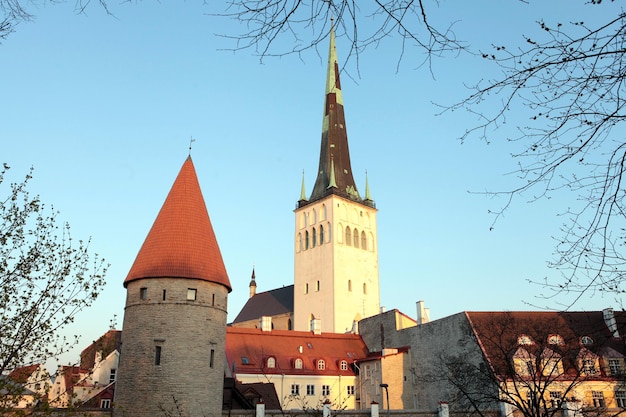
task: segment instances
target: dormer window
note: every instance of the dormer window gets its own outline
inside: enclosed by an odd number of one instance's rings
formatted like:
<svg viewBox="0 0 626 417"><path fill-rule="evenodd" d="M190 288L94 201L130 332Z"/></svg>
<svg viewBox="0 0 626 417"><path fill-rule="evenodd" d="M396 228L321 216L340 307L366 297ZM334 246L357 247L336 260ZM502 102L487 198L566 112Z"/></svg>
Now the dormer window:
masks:
<svg viewBox="0 0 626 417"><path fill-rule="evenodd" d="M296 358L294 362L294 368L297 369L302 369L303 367L303 360L300 358Z"/></svg>
<svg viewBox="0 0 626 417"><path fill-rule="evenodd" d="M581 345L586 346L588 346L593 345L594 341L593 340L590 336L582 336L580 340Z"/></svg>
<svg viewBox="0 0 626 417"><path fill-rule="evenodd" d="M564 343L563 337L557 334L552 334L548 336L548 344L557 346L561 346L565 344Z"/></svg>
<svg viewBox="0 0 626 417"><path fill-rule="evenodd" d="M269 357L267 360L267 368L275 368L276 366L276 359L273 357Z"/></svg>
<svg viewBox="0 0 626 417"><path fill-rule="evenodd" d="M348 370L348 364L346 360L341 360L340 363L340 368L343 372L344 371Z"/></svg>
<svg viewBox="0 0 626 417"><path fill-rule="evenodd" d="M529 335L520 335L518 338L518 345L525 345L525 346L534 344L533 343L532 340Z"/></svg>
<svg viewBox="0 0 626 417"><path fill-rule="evenodd" d="M321 359L317 361L317 369L320 370L325 370L326 366L325 361L322 359Z"/></svg>

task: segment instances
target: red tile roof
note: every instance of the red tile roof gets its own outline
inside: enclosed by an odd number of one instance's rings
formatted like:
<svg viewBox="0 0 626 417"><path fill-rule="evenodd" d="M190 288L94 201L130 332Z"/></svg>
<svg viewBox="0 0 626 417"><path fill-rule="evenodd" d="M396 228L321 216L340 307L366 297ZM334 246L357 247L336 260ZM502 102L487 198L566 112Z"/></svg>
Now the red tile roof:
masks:
<svg viewBox="0 0 626 417"><path fill-rule="evenodd" d="M10 372L9 377L12 380L18 383L22 384L26 383L29 377L38 369L40 365L36 364L25 366L16 369Z"/></svg>
<svg viewBox="0 0 626 417"><path fill-rule="evenodd" d="M182 167L124 282L124 286L134 280L145 278L158 278L165 277L199 279L221 284L227 287L230 293L232 288L227 274L201 191L191 157L188 157Z"/></svg>
<svg viewBox="0 0 626 417"><path fill-rule="evenodd" d="M293 375L355 375L352 364L367 357L369 351L359 334L346 334L324 333L316 335L311 332L280 330L264 331L257 329L227 327L226 340L226 352L228 363L234 375L238 373L245 374L280 374L287 373ZM275 368L267 368L267 360L272 356L275 360ZM296 369L294 365L296 359L302 359L303 365L302 369ZM320 359L325 361L325 370L319 370L317 364ZM348 370L340 370L341 360L347 361Z"/></svg>

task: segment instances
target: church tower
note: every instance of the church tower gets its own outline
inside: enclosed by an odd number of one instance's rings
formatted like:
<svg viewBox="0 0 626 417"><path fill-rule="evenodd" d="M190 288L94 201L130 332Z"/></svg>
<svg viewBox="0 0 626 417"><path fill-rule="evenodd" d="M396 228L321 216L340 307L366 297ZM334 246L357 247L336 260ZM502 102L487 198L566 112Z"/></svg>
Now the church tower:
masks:
<svg viewBox="0 0 626 417"><path fill-rule="evenodd" d="M295 211L294 312L295 330L342 333L355 330L354 325L360 319L380 313L380 301L377 242L376 209L367 184L364 199L358 192L352 173L336 50L334 29L331 28L319 167L313 191L307 200L303 180L301 194Z"/></svg>
<svg viewBox="0 0 626 417"><path fill-rule="evenodd" d="M127 294L123 325L122 344L114 402L115 416L149 417L163 415L208 416L217 417L222 415L222 401L227 313L227 298L231 287L201 191L191 157L187 157L124 282Z"/></svg>

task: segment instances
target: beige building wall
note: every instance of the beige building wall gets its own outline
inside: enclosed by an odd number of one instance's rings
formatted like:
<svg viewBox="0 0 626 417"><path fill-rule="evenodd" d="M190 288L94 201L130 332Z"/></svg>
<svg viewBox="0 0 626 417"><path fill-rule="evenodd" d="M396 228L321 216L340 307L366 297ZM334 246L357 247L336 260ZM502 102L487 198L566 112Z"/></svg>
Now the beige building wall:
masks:
<svg viewBox="0 0 626 417"><path fill-rule="evenodd" d="M304 376L298 375L250 374L237 373L236 379L243 383L273 383L278 397L284 410L322 409L322 405L327 400L331 401L332 410L354 410L356 406L356 392L357 378L353 376L324 376L308 375ZM307 395L307 386L314 386L314 395ZM297 384L299 394L292 394L292 387ZM324 395L322 386L328 386L329 395ZM348 387L353 387L355 394L351 394Z"/></svg>
<svg viewBox="0 0 626 417"><path fill-rule="evenodd" d="M295 213L294 316L294 330L309 331L311 318L321 319L321 332L343 333L355 330L354 325L360 319L378 314L380 309L380 299L377 240L376 209L337 196L332 195L321 200L297 209Z"/></svg>

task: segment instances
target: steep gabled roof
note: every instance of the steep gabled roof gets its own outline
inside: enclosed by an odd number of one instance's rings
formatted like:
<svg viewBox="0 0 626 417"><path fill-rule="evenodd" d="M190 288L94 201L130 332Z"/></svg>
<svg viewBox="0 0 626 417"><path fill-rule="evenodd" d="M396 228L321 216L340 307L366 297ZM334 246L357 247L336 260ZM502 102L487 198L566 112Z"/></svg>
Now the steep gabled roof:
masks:
<svg viewBox="0 0 626 417"><path fill-rule="evenodd" d="M11 380L21 384L25 384L28 380L28 378L42 365L36 364L25 366L17 368L10 372L8 376Z"/></svg>
<svg viewBox="0 0 626 417"><path fill-rule="evenodd" d="M466 316L487 361L498 375L505 376L511 372L509 360L523 348L528 354L537 357L543 356L548 348L563 358L563 364L566 373L574 375L578 372L575 363L581 351L587 348L593 355L608 351L617 352L623 356L625 352L624 337L626 333L626 312L615 312L616 324L620 337L615 337L613 333L607 326L602 311L580 312L465 312ZM585 346L581 340L587 336L592 343ZM552 343L558 340L550 337L558 337L559 343ZM523 344L519 337L524 337Z"/></svg>
<svg viewBox="0 0 626 417"><path fill-rule="evenodd" d="M232 323L238 323L258 319L263 316L274 316L287 313L293 313L294 309L294 284L280 288L256 294L248 300L240 312Z"/></svg>
<svg viewBox="0 0 626 417"><path fill-rule="evenodd" d="M104 359L116 349L119 353L121 350L121 338L122 332L119 330L110 330L96 340L81 352L81 360L80 365L82 369L93 369L96 362L96 355L99 351L101 354L101 359Z"/></svg>
<svg viewBox="0 0 626 417"><path fill-rule="evenodd" d="M189 156L184 163L173 185L124 282L124 287L131 281L146 278L183 278L203 280L225 285L230 293L231 287L199 184L192 160Z"/></svg>
<svg viewBox="0 0 626 417"><path fill-rule="evenodd" d="M263 331L259 329L228 327L226 334L226 354L229 365L235 377L239 374L259 374L263 375L276 374L305 375L334 375L355 376L352 364L368 356L368 349L359 334L346 334L324 333L317 335L311 332L281 330ZM267 368L267 360L270 356L275 359L275 368ZM324 370L319 370L316 363L320 359L324 360L326 366ZM343 359L349 365L347 370L340 370L340 364ZM302 368L298 369L294 366L297 358L302 360Z"/></svg>

